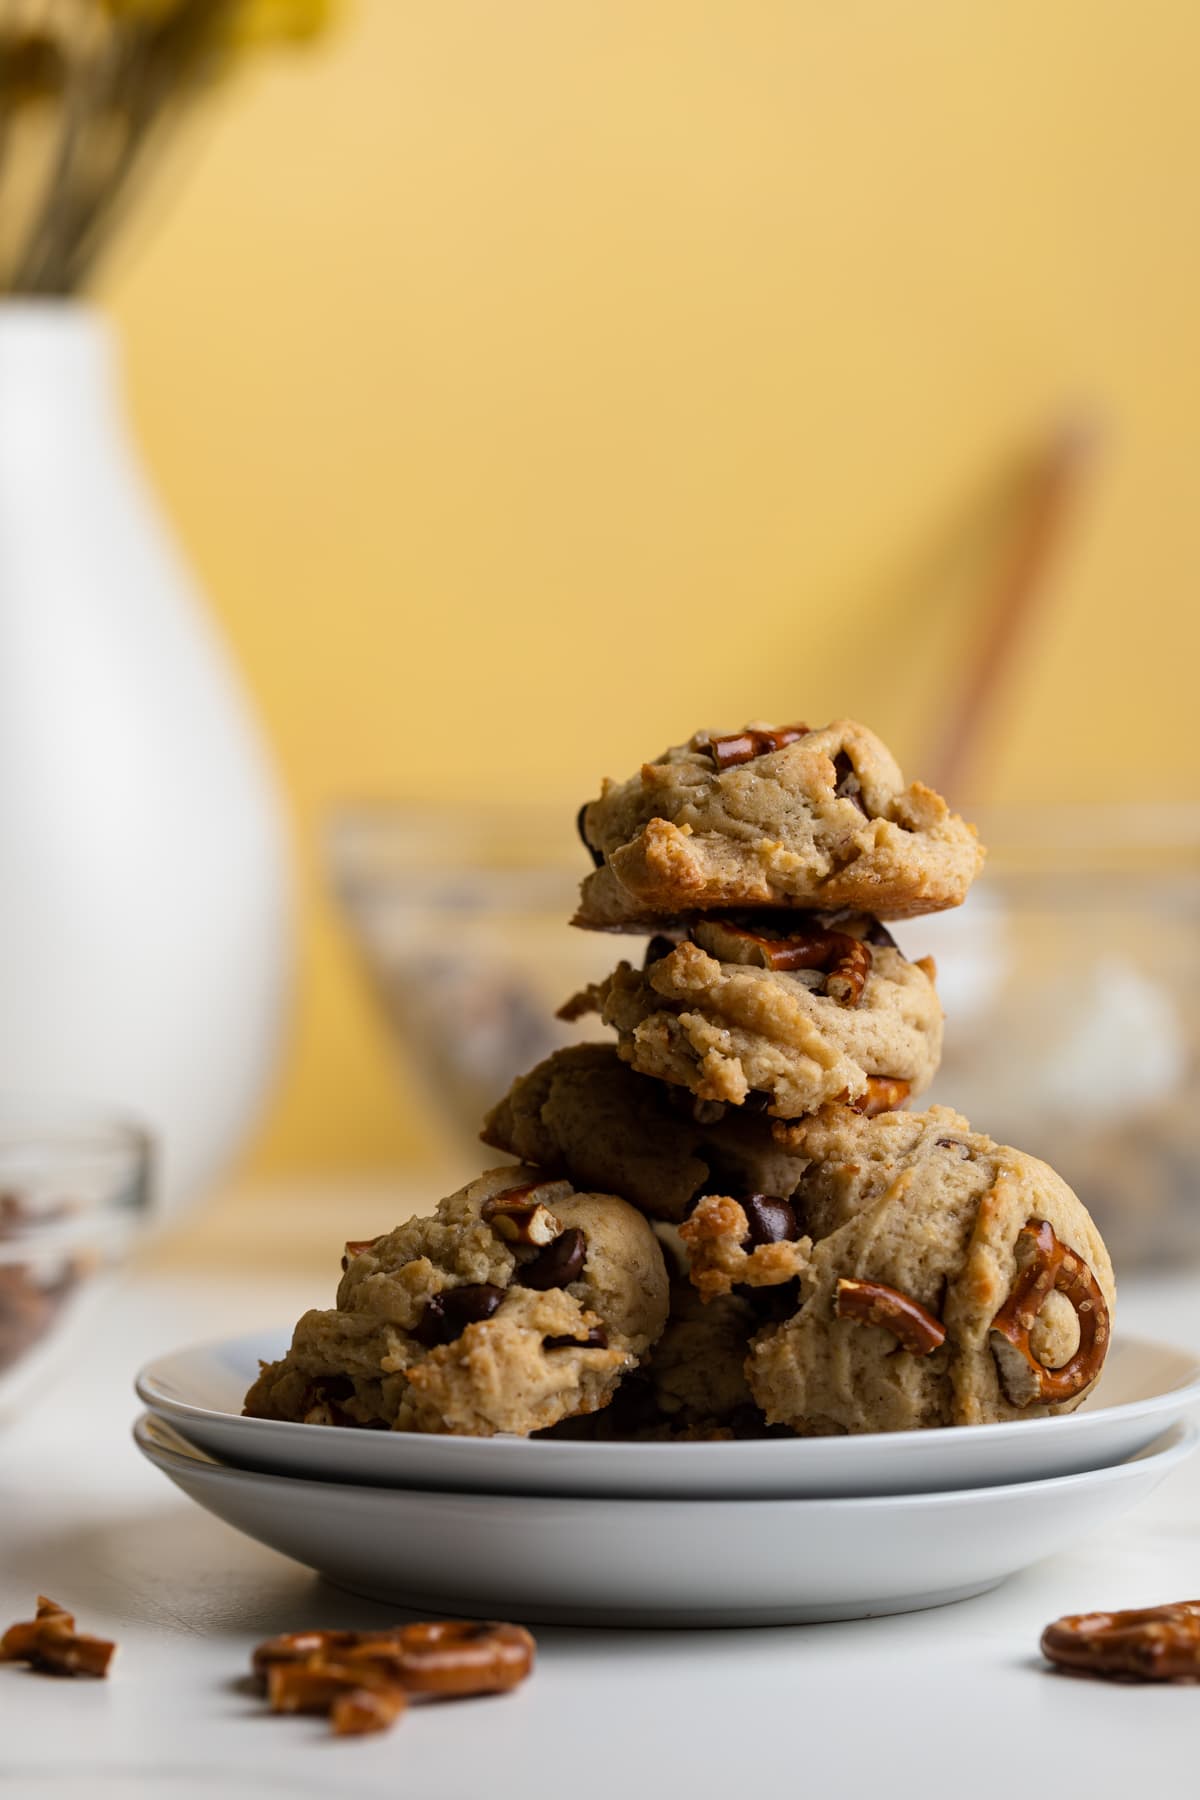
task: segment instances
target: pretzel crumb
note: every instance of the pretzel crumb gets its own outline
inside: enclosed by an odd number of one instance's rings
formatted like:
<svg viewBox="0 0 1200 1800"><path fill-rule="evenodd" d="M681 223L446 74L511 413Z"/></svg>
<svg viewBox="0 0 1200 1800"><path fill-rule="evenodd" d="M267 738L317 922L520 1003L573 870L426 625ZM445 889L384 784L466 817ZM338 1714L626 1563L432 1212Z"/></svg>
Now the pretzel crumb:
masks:
<svg viewBox="0 0 1200 1800"><path fill-rule="evenodd" d="M12 1624L0 1640L0 1661L23 1662L38 1672L59 1676L105 1678L117 1646L114 1642L77 1632L74 1614L45 1596L38 1595L35 1619Z"/></svg>

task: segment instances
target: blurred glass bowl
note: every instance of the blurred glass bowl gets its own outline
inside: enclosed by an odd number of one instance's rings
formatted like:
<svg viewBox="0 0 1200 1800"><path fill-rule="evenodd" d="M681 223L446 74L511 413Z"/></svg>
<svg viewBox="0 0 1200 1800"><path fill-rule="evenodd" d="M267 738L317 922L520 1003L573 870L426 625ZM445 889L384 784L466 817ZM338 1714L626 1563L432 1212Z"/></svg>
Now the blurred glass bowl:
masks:
<svg viewBox="0 0 1200 1800"><path fill-rule="evenodd" d="M107 1285L106 1280L141 1235L149 1211L151 1148L147 1136L134 1125L77 1110L4 1098L0 1103L0 1415L9 1415L40 1390L68 1354L79 1327Z"/></svg>
<svg viewBox="0 0 1200 1800"><path fill-rule="evenodd" d="M590 864L566 814L560 808L467 806L430 808L387 804L344 807L329 822L326 847L333 886L393 1033L411 1083L422 1094L430 1119L456 1153L477 1142L482 1118L515 1078L557 1047L589 1035L586 1029L557 1022L555 1012L578 988L607 974L629 947L625 940L571 929L580 878ZM598 1023L590 1035L606 1036Z"/></svg>
<svg viewBox="0 0 1200 1800"><path fill-rule="evenodd" d="M1200 808L1032 810L986 817L979 827L990 854L985 872L963 908L892 928L908 955L935 954L947 1019L944 1063L925 1103L957 1106L979 1128L1053 1163L1094 1213L1121 1268L1200 1258ZM555 1024L553 1010L576 988L607 973L622 955L638 957L641 941L576 931L567 925L587 859L561 810L378 806L345 809L333 819L327 847L335 886L413 1077L461 1149L513 1077L581 1030Z"/></svg>
<svg viewBox="0 0 1200 1800"><path fill-rule="evenodd" d="M1200 1061L1200 808L1151 806L1136 809L1078 808L999 814L980 820L980 835L990 850L984 874L959 911L909 922L895 931L908 954L934 954L947 1018L943 1064L924 1104L937 1101L957 1107L981 1130L1051 1162L1093 1212L1120 1270L1200 1258L1200 1113L1196 1100Z"/></svg>

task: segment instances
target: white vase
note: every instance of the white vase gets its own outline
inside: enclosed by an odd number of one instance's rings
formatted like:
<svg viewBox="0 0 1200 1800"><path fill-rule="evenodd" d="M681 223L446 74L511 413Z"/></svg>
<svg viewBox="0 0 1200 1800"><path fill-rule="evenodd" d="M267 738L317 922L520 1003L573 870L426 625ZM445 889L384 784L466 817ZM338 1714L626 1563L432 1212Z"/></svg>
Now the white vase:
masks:
<svg viewBox="0 0 1200 1800"><path fill-rule="evenodd" d="M0 302L0 1090L72 1097L134 1113L160 1137L159 1199L169 1211L196 1197L228 1163L256 1117L277 1058L291 963L291 923L285 835L273 777L241 685L141 472L123 420L112 337L100 316L71 302Z"/></svg>

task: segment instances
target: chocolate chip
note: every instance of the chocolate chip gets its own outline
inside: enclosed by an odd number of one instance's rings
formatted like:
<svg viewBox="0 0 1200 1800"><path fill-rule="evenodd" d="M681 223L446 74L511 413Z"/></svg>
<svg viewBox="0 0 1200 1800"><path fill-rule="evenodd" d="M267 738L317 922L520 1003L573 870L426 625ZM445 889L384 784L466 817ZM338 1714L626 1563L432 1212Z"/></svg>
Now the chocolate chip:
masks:
<svg viewBox="0 0 1200 1800"><path fill-rule="evenodd" d="M784 1283L767 1287L736 1284L733 1291L748 1302L755 1316L764 1323L779 1322L792 1317L799 1311L801 1304L801 1284L799 1278L795 1277Z"/></svg>
<svg viewBox="0 0 1200 1800"><path fill-rule="evenodd" d="M970 1147L961 1140L955 1138L946 1137L935 1140L938 1147L957 1148L960 1152L963 1159L968 1161L972 1154Z"/></svg>
<svg viewBox="0 0 1200 1800"><path fill-rule="evenodd" d="M799 1235L796 1218L792 1207L786 1199L774 1196L755 1194L740 1199L739 1203L745 1213L749 1229L740 1246L747 1250L757 1246L796 1239Z"/></svg>
<svg viewBox="0 0 1200 1800"><path fill-rule="evenodd" d="M321 1399L339 1401L353 1397L355 1390L352 1378L344 1375L321 1376L312 1386Z"/></svg>
<svg viewBox="0 0 1200 1800"><path fill-rule="evenodd" d="M880 921L874 920L865 935L865 941L874 946L898 949L895 939L885 926Z"/></svg>
<svg viewBox="0 0 1200 1800"><path fill-rule="evenodd" d="M501 1304L506 1290L494 1284L481 1283L449 1288L430 1298L412 1335L423 1345L430 1348L455 1341L468 1325L491 1317Z"/></svg>
<svg viewBox="0 0 1200 1800"><path fill-rule="evenodd" d="M569 1228L537 1255L518 1269L516 1279L520 1285L539 1291L565 1286L579 1277L583 1270L586 1258L587 1240L584 1231L579 1228Z"/></svg>
<svg viewBox="0 0 1200 1800"><path fill-rule="evenodd" d="M838 753L834 760L835 780L835 795L852 801L866 817L870 816L861 795L858 775L848 754L843 750Z"/></svg>
<svg viewBox="0 0 1200 1800"><path fill-rule="evenodd" d="M751 1090L741 1104L742 1110L747 1113L765 1114L770 1106L772 1096L765 1091Z"/></svg>
<svg viewBox="0 0 1200 1800"><path fill-rule="evenodd" d="M677 946L674 940L662 934L653 936L647 945L642 968L646 969L673 952Z"/></svg>
<svg viewBox="0 0 1200 1800"><path fill-rule="evenodd" d="M592 858L594 865L598 868L604 865L604 855L593 847L586 835L585 824L585 817L589 803L585 802L579 809L576 820L576 828L581 841Z"/></svg>
<svg viewBox="0 0 1200 1800"><path fill-rule="evenodd" d="M572 1347L588 1348L592 1347L607 1348L608 1342L603 1326L589 1328L585 1337L581 1338L566 1334L547 1337L543 1339L542 1349L551 1350Z"/></svg>

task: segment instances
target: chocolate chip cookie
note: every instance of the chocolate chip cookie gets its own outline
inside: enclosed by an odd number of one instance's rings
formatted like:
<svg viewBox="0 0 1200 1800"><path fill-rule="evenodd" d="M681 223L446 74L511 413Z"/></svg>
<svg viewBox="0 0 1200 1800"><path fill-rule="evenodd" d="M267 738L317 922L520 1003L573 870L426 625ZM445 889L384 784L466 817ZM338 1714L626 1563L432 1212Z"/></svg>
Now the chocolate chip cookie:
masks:
<svg viewBox="0 0 1200 1800"><path fill-rule="evenodd" d="M491 1171L440 1203L433 1215L414 1219L368 1244L348 1244L335 1309L304 1314L285 1358L263 1367L244 1404L249 1416L463 1435L524 1434L603 1406L663 1331L668 1305L668 1278L661 1250L646 1219L618 1197L577 1191L530 1168L510 1167Z"/></svg>
<svg viewBox="0 0 1200 1800"><path fill-rule="evenodd" d="M1049 1166L974 1131L960 1115L937 1106L922 1114L889 1113L867 1121L842 1107L778 1131L809 1164L792 1200L798 1236L791 1244L800 1272L801 1305L788 1320L767 1325L753 1340L747 1371L751 1391L769 1419L806 1434L887 1431L1029 1418L1073 1410L1098 1378L1109 1343L1116 1288L1106 1248L1081 1202ZM737 1218L737 1202L723 1202L728 1254L749 1236L749 1221ZM688 1230L698 1230L715 1201L703 1199Z"/></svg>
<svg viewBox="0 0 1200 1800"><path fill-rule="evenodd" d="M974 832L935 792L919 783L906 786L894 758L878 738L861 724L844 720L822 728L753 726L727 735L702 730L622 782L605 781L600 797L580 809L579 831L597 866L584 881L575 924L592 930L653 931L658 920L731 907L789 907L866 912L888 920L937 911L961 903L984 858Z"/></svg>
<svg viewBox="0 0 1200 1800"><path fill-rule="evenodd" d="M804 1162L775 1140L769 1120L743 1108L701 1101L682 1089L638 1075L621 1060L615 1046L590 1043L561 1049L515 1082L509 1094L488 1116L481 1134L484 1142L586 1189L618 1194L651 1217L677 1222L686 1216L695 1198L705 1190L792 1192L803 1171Z"/></svg>
<svg viewBox="0 0 1200 1800"><path fill-rule="evenodd" d="M610 1406L586 1417L568 1420L545 1435L593 1441L713 1441L788 1434L768 1431L764 1418L753 1400L744 1370L750 1341L763 1322L752 1302L732 1293L706 1304L685 1277L672 1282L669 1318L665 1330L640 1367L623 1381Z"/></svg>
<svg viewBox="0 0 1200 1800"><path fill-rule="evenodd" d="M683 942L655 939L642 970L622 962L609 978L568 1002L561 1016L573 1018L594 1010L617 1031L620 1057L645 1076L688 1089L700 1099L738 1107L754 1096L776 1117L796 1118L838 1099L870 1109L897 1104L927 1088L939 1064L943 1018L929 960L911 964L870 918L788 920L770 925L760 922L752 929L724 918L697 921Z"/></svg>

